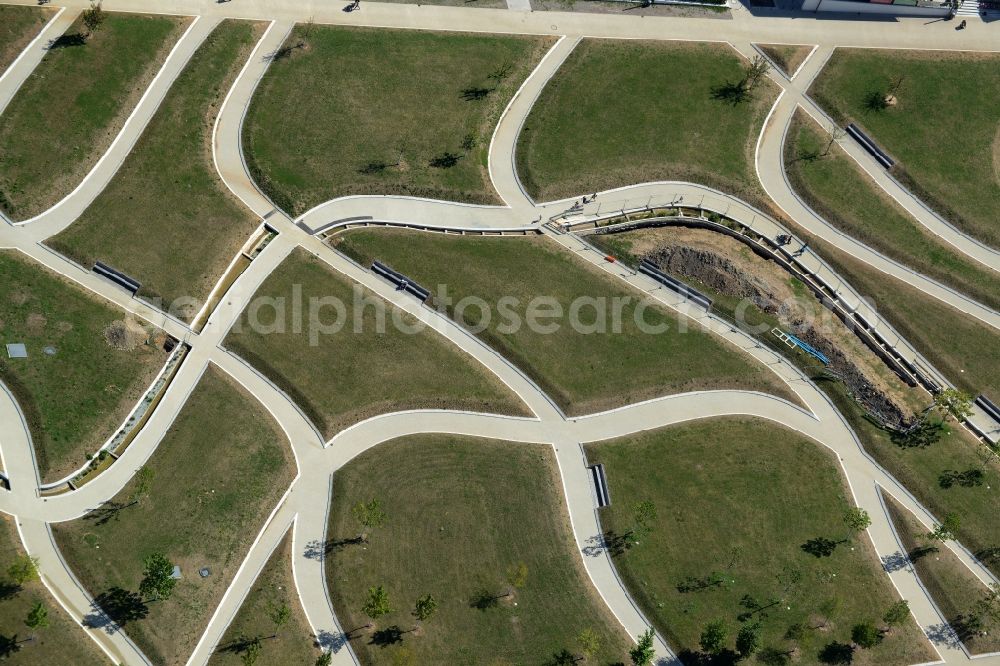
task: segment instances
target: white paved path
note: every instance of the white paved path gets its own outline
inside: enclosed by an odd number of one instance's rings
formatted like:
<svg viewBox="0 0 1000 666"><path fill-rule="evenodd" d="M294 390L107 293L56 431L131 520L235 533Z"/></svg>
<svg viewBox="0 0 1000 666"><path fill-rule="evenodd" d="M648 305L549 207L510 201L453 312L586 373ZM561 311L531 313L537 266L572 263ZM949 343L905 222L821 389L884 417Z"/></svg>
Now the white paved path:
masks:
<svg viewBox="0 0 1000 666"><path fill-rule="evenodd" d="M82 489L53 498L39 498L30 437L9 394L0 390L0 451L13 491L0 493L0 510L18 516L27 550L40 555L45 582L78 621L91 613L90 600L56 552L44 524L73 519L113 496L152 454L210 362L230 375L266 407L287 434L300 474L263 528L210 623L189 663L204 664L282 534L293 524L295 583L313 631L325 647L335 650L336 664L355 663L330 604L323 566L331 475L356 455L386 440L419 432L444 432L551 444L556 451L581 560L598 591L629 634L636 635L648 625L620 583L602 546L594 499L580 444L700 418L740 415L760 417L792 427L835 451L858 503L874 518L869 533L880 556L892 556L899 549L875 489L885 487L929 528L935 519L864 452L851 430L821 392L788 363L717 320L695 312L642 277L606 263L573 236L556 235L551 238L723 338L739 353L746 353L772 368L802 400L805 410L777 398L749 392L723 391L671 396L588 417L569 419L521 372L466 331L391 288L296 226L260 193L247 174L239 140L244 111L273 51L280 45L294 21L312 17L318 22L464 30L527 32L561 37L512 101L494 135L489 160L491 177L506 206L483 207L391 197L353 197L327 202L300 220L313 227L353 215L445 226L517 227L566 211L571 200L535 205L522 191L513 166L517 132L541 89L581 36L726 39L738 44L760 41L932 48L998 48L993 35L977 24L960 34L907 19L890 26L860 22L752 18L738 11L730 21L474 9L367 3L363 12L347 14L331 3L251 0L219 4L205 0L170 0L164 10L201 16L179 43L113 146L74 194L24 227L0 226L0 247L15 248L120 306L188 341L193 349L156 411L122 459ZM39 242L69 225L107 184L165 95L169 85L214 24L224 16L274 20L233 87L217 120L214 147L216 166L225 184L247 205L281 232L236 283L199 334L42 247ZM274 268L297 246L312 252L336 269L429 324L507 384L536 415L530 419L441 411L413 411L380 416L353 426L326 443L297 407L269 381L220 346L246 300ZM784 232L773 220L735 199L700 186L683 183L650 183L605 193L576 213L580 219L618 208L672 201L681 196L749 223L766 235ZM943 621L909 569L901 568L890 575L922 627L934 636ZM140 664L146 661L122 632L89 632L102 647L123 663ZM848 284L812 257L811 269L835 281L845 298L857 297ZM949 545L974 573L985 581L993 579L965 550ZM966 655L945 640L937 645L947 663L966 662ZM142 0L105 0L106 10L146 10ZM0 101L15 94L17 76L0 78ZM860 311L883 330L892 329L857 298ZM657 653L667 661L673 656L660 639ZM781 143L765 133L762 147ZM70 0L65 3L77 12L86 3ZM764 171L775 168L774 156L766 158ZM58 23L45 28L56 35Z"/></svg>

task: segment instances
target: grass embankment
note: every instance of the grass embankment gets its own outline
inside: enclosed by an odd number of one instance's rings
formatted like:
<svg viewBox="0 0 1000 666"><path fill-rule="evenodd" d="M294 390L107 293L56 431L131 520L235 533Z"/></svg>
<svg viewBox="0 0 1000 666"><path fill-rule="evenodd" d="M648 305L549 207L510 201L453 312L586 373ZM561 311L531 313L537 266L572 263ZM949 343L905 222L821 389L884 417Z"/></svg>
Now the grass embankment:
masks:
<svg viewBox="0 0 1000 666"><path fill-rule="evenodd" d="M943 616L959 633L964 644L974 655L1000 651L1000 636L978 633L964 628L964 619L979 600L988 595L989 589L948 548L938 545L926 538L928 530L904 507L887 495L883 494L888 511L896 528L897 534L921 581L934 600Z"/></svg>
<svg viewBox="0 0 1000 666"><path fill-rule="evenodd" d="M874 425L861 414L852 399L845 394L840 386L829 382L820 382L839 410L846 418L868 452L923 504L938 520L950 513L958 514L961 524L956 532L959 540L996 574L1000 575L1000 526L994 518L1000 510L1000 501L995 490L1000 486L1000 465L966 430L946 423L940 440L925 446L909 446L894 442L890 434ZM977 481L964 485L954 480L956 474L982 472Z"/></svg>
<svg viewBox="0 0 1000 666"><path fill-rule="evenodd" d="M617 41L594 39L582 41L544 89L527 120L517 143L517 169L529 194L537 200L551 200L643 182L662 180L684 180L715 187L759 204L766 199L755 175L753 153L756 140L767 112L777 93L773 85L764 80L750 101L735 104L722 93L726 85L738 82L743 76L744 61L728 45L680 42Z"/></svg>
<svg viewBox="0 0 1000 666"><path fill-rule="evenodd" d="M683 329L678 316L646 302L639 292L631 292L614 278L583 262L545 237L474 238L415 232L368 230L350 232L337 238L338 247L368 266L375 257L433 290L444 284L452 301L446 312L471 328L540 385L568 414L574 415L604 410L672 393L719 388L762 390L794 400L790 391L773 373L685 319ZM536 297L560 309L561 315L537 318L537 326L529 325ZM482 298L489 304L488 320L479 307L472 306L456 313L456 303L467 297ZM573 302L582 305L576 313L578 326L574 325ZM647 332L653 327L663 327L659 332ZM597 314L604 307L606 316Z"/></svg>
<svg viewBox="0 0 1000 666"><path fill-rule="evenodd" d="M355 423L382 413L424 408L465 409L484 412L526 414L524 406L496 377L431 329L406 332L416 321L300 249L296 251L268 277L253 298L283 298L287 307L276 317L272 308L244 312L225 342L226 347L244 358L289 394L327 438ZM317 311L319 325L313 326L307 321L310 299L335 298L345 306L342 316L330 305ZM354 286L364 300L362 317L356 316ZM301 297L303 321L295 322L294 301ZM382 325L376 309L384 305ZM398 328L393 322L398 318L403 326ZM333 331L336 322L342 327Z"/></svg>
<svg viewBox="0 0 1000 666"><path fill-rule="evenodd" d="M75 223L49 242L54 248L87 266L100 259L142 282L141 297L163 299L165 308L190 321L224 270L258 223L256 217L228 192L214 168L212 146L214 121L223 100L263 29L263 24L228 20L219 25L194 54L114 179Z"/></svg>
<svg viewBox="0 0 1000 666"><path fill-rule="evenodd" d="M314 663L320 652L316 649L309 625L301 606L292 574L292 533L289 532L267 562L220 642L220 647L209 660L209 666L238 666L242 664L243 646L259 637L261 646L259 661L263 664L301 664L307 666ZM283 607L288 609L288 621L276 630L275 612Z"/></svg>
<svg viewBox="0 0 1000 666"><path fill-rule="evenodd" d="M0 252L0 284L4 285L4 296L0 300L0 344L25 343L28 359L9 359L4 347L0 345L0 378L14 394L29 425L41 476L44 481L56 480L79 468L113 434L148 387L166 359L158 335L152 333L146 342L129 351L112 347L106 340L105 331L111 322L124 319L124 313L13 251ZM54 348L55 354L45 353L48 347Z"/></svg>
<svg viewBox="0 0 1000 666"><path fill-rule="evenodd" d="M757 44L756 46L775 64L789 76L793 76L815 47L806 45L770 44Z"/></svg>
<svg viewBox="0 0 1000 666"><path fill-rule="evenodd" d="M806 115L799 110L790 128L785 151L786 170L795 189L822 216L841 231L920 273L962 292L995 309L1000 308L1000 272L994 271L963 255L925 229L876 185L864 171L838 146L832 146L828 155L822 155L827 150L828 138Z"/></svg>
<svg viewBox="0 0 1000 666"><path fill-rule="evenodd" d="M19 586L7 576L8 568L24 555L13 518L0 514L0 659L9 664L78 664L82 666L100 666L107 663L107 658L64 611L40 581L28 582ZM24 623L36 603L42 603L48 614L48 626L32 630Z"/></svg>
<svg viewBox="0 0 1000 666"><path fill-rule="evenodd" d="M28 219L42 212L73 190L108 147L135 106L189 20L176 17L107 13L104 25L84 40L87 28L78 19L47 53L39 65L17 92L4 112L0 124L0 207L10 217L17 220Z"/></svg>
<svg viewBox="0 0 1000 666"><path fill-rule="evenodd" d="M54 14L52 10L37 7L4 5L0 7L0 76L6 69L21 53L24 49L38 34L44 25Z"/></svg>
<svg viewBox="0 0 1000 666"><path fill-rule="evenodd" d="M880 410L891 423L896 417L908 421L908 416L924 409L928 402L922 395L917 396L848 328L835 318L807 286L776 263L758 256L743 242L715 231L671 226L588 236L594 246L635 268L644 258L650 260L661 269L712 299L712 312L756 339L763 345L795 364L808 377L821 376L826 368L823 363L797 347L789 347L771 333L775 328L792 332L831 357L830 370L847 379L855 393L865 396L868 405ZM884 404L878 396L886 396L896 408Z"/></svg>
<svg viewBox="0 0 1000 666"><path fill-rule="evenodd" d="M1000 335L997 330L927 295L897 279L882 273L842 251L800 230L798 235L840 275L846 276L852 286L926 358L958 387L974 395L985 393L995 400L1000 394Z"/></svg>
<svg viewBox="0 0 1000 666"><path fill-rule="evenodd" d="M840 122L854 121L864 128L870 136L899 161L893 172L916 194L963 231L995 247L1000 246L1000 123L997 111L1000 98L1000 55L987 53L838 49L810 90L815 100ZM896 99L892 105L879 109L879 101L891 92ZM957 125L962 131L949 132L944 129Z"/></svg>
<svg viewBox="0 0 1000 666"><path fill-rule="evenodd" d="M549 663L559 651L579 652L577 636L588 627L599 636L602 647L587 663L625 662L628 638L591 585L573 542L554 455L548 446L440 436L413 436L383 444L362 454L335 473L329 533L331 551L326 560L328 583L335 609L346 630L366 625L370 619L361 611L371 586L384 585L394 611L376 620L375 631L353 631L351 643L364 664L435 663ZM372 530L367 544L355 543L360 528L351 515L353 505L377 498L388 517L382 527ZM411 614L416 600L429 593L439 603L434 616L419 624ZM508 577L524 564L525 582L507 598Z"/></svg>
<svg viewBox="0 0 1000 666"><path fill-rule="evenodd" d="M649 535L613 560L628 589L657 628L677 650L697 652L700 633L711 621L722 620L728 629L727 647L732 650L736 633L743 624L761 622L761 648L786 653L796 650L803 663L817 663L819 652L832 643L850 643L853 625L867 620L881 626L883 613L898 597L865 534L850 536L842 518L852 503L834 456L820 445L793 432L763 421L731 418L692 423L587 446L589 460L605 464L613 505L602 511L603 528L621 536L633 527L633 508L638 502L652 501L658 510ZM935 654L911 618L870 650L854 650L855 664L904 665L932 660ZM838 542L831 555L820 558L804 551L803 544L818 537Z"/></svg>
<svg viewBox="0 0 1000 666"><path fill-rule="evenodd" d="M295 28L262 80L248 110L244 132L245 153L252 175L275 203L294 216L332 198L354 194L394 194L483 203L499 203L487 171L487 148L500 113L549 45L549 38L301 25Z"/></svg>
<svg viewBox="0 0 1000 666"><path fill-rule="evenodd" d="M185 663L256 535L296 473L291 448L277 424L255 399L210 365L146 467L154 472L147 495L136 502L137 478L99 508L74 521L53 525L53 533L66 560L82 583L155 664ZM160 552L181 568L182 576L169 599L153 601L140 597L136 591L142 578L145 557ZM201 578L198 571L203 567L210 568L210 577Z"/></svg>

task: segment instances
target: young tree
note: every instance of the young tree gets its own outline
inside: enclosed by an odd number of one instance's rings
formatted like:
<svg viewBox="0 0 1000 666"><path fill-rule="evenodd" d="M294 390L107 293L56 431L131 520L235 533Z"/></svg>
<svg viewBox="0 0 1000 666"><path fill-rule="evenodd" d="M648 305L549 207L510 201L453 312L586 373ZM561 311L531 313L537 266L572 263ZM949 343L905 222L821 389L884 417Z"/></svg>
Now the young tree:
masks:
<svg viewBox="0 0 1000 666"><path fill-rule="evenodd" d="M260 637L256 637L246 645L241 655L241 659L244 666L254 666L259 658L262 648Z"/></svg>
<svg viewBox="0 0 1000 666"><path fill-rule="evenodd" d="M523 588L526 584L529 570L525 562L520 562L508 569L507 581L510 586L505 596L511 596L514 590Z"/></svg>
<svg viewBox="0 0 1000 666"><path fill-rule="evenodd" d="M947 388L940 391L935 397L934 402L934 406L946 421L951 417L960 422L969 418L972 414L973 398L968 394L957 389Z"/></svg>
<svg viewBox="0 0 1000 666"><path fill-rule="evenodd" d="M375 620L393 611L390 604L389 597L383 585L369 588L368 597L363 606L362 610L370 619Z"/></svg>
<svg viewBox="0 0 1000 666"><path fill-rule="evenodd" d="M875 625L869 622L864 622L855 625L852 629L852 641L863 648L873 648L881 641L881 635Z"/></svg>
<svg viewBox="0 0 1000 666"><path fill-rule="evenodd" d="M890 626L898 626L902 624L908 619L910 612L907 600L901 600L892 604L886 611L883 616L883 621Z"/></svg>
<svg viewBox="0 0 1000 666"><path fill-rule="evenodd" d="M173 566L169 559L162 553L155 553L146 558L144 574L138 590L142 596L156 600L165 600L170 597L177 581L172 577Z"/></svg>
<svg viewBox="0 0 1000 666"><path fill-rule="evenodd" d="M431 594L427 594L417 599L414 609L412 614L421 622L428 620L434 613L438 607L438 603Z"/></svg>
<svg viewBox="0 0 1000 666"><path fill-rule="evenodd" d="M149 493L151 484L154 474L153 470L143 465L136 473L136 485L133 492L132 501L138 505Z"/></svg>
<svg viewBox="0 0 1000 666"><path fill-rule="evenodd" d="M287 604L281 603L283 604L273 607L269 614L271 620L274 624L274 631L272 638L277 637L281 629L290 619L291 611Z"/></svg>
<svg viewBox="0 0 1000 666"><path fill-rule="evenodd" d="M87 29L87 36L93 34L104 22L106 17L100 1L96 2L92 2L89 9L83 11L81 17L83 22Z"/></svg>
<svg viewBox="0 0 1000 666"><path fill-rule="evenodd" d="M838 597L831 597L824 600L819 607L820 614L822 615L823 619L822 627L827 627L832 620L832 616L836 614L840 608L840 602Z"/></svg>
<svg viewBox="0 0 1000 666"><path fill-rule="evenodd" d="M358 538L362 542L368 542L368 531L381 526L385 521L387 516L377 499L373 499L368 502L359 502L352 507L352 515L362 528Z"/></svg>
<svg viewBox="0 0 1000 666"><path fill-rule="evenodd" d="M827 143L823 151L817 157L826 157L830 155L834 145L846 136L846 131L839 127L833 125L830 129Z"/></svg>
<svg viewBox="0 0 1000 666"><path fill-rule="evenodd" d="M651 663L655 653L653 647L653 638L654 634L651 628L639 635L637 643L629 652L630 658L634 666L647 666Z"/></svg>
<svg viewBox="0 0 1000 666"><path fill-rule="evenodd" d="M14 583L20 587L29 582L35 581L39 579L38 568L38 559L25 554L18 557L15 560L7 569L7 575Z"/></svg>
<svg viewBox="0 0 1000 666"><path fill-rule="evenodd" d="M846 510L843 519L845 524L852 533L861 532L867 529L871 524L871 519L867 511L858 507L853 507ZM850 536L844 540L849 540Z"/></svg>
<svg viewBox="0 0 1000 666"><path fill-rule="evenodd" d="M641 539L646 537L653 532L653 523L657 518L657 510L655 504L649 500L645 500L636 503L633 512L633 526L629 533L632 545L638 544Z"/></svg>
<svg viewBox="0 0 1000 666"><path fill-rule="evenodd" d="M769 68L768 62L763 56L757 55L750 62L745 69L741 87L745 94L751 93L757 86L760 80L767 72Z"/></svg>
<svg viewBox="0 0 1000 666"><path fill-rule="evenodd" d="M49 626L48 612L44 605L40 602L36 602L32 607L25 620L25 624L32 630Z"/></svg>
<svg viewBox="0 0 1000 666"><path fill-rule="evenodd" d="M329 651L324 651L317 659L314 666L331 666L333 653Z"/></svg>
<svg viewBox="0 0 1000 666"><path fill-rule="evenodd" d="M591 628L588 627L581 631L576 640L581 653L585 659L590 659L600 651L602 643L599 635Z"/></svg>
<svg viewBox="0 0 1000 666"><path fill-rule="evenodd" d="M761 627L759 622L755 622L751 624L746 624L741 627L736 637L736 650L739 656L744 659L750 656L759 650L760 646L760 631Z"/></svg>
<svg viewBox="0 0 1000 666"><path fill-rule="evenodd" d="M926 534L926 538L931 540L944 542L945 541L956 539L956 533L960 526L960 519L958 515L954 513L948 513L942 521L935 525L934 529Z"/></svg>
<svg viewBox="0 0 1000 666"><path fill-rule="evenodd" d="M699 643L703 651L710 654L718 654L724 647L727 637L727 632L723 620L715 620L708 624L701 634Z"/></svg>

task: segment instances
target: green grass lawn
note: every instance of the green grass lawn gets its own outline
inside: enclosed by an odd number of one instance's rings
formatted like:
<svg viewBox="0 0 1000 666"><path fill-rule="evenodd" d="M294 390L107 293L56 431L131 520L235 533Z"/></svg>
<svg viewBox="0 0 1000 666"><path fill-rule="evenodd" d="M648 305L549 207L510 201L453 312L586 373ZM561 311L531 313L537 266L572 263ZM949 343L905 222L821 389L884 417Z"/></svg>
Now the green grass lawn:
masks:
<svg viewBox="0 0 1000 666"><path fill-rule="evenodd" d="M42 479L48 481L59 479L80 467L113 434L148 387L166 359L160 347L152 343L157 333L151 332L149 342L129 351L112 348L106 340L104 330L114 321L123 319L124 313L13 251L0 252L0 284L4 284L4 293L0 300L0 378L14 394L28 422ZM27 346L28 359L10 359L2 345L21 342ZM56 354L44 353L46 347L54 347Z"/></svg>
<svg viewBox="0 0 1000 666"><path fill-rule="evenodd" d="M188 19L165 16L152 16L108 13L104 24L83 43L78 42L86 30L80 19L73 24L59 42L62 46L50 50L18 91L4 112L0 124L0 207L11 219L24 220L41 213L75 188L111 143L184 28Z"/></svg>
<svg viewBox="0 0 1000 666"><path fill-rule="evenodd" d="M1000 527L995 519L1000 507L997 491L1000 486L1000 464L985 456L987 450L962 428L948 424L940 440L927 446L905 446L893 442L889 434L865 419L839 386L825 383L823 387L857 434L866 450L934 515L941 519L950 512L958 515L962 524L957 532L960 541L996 574L1000 576ZM950 471L960 473L975 469L982 472L982 484L966 487L957 483L945 488L940 481Z"/></svg>
<svg viewBox="0 0 1000 666"><path fill-rule="evenodd" d="M260 664L297 664L311 666L320 654L311 635L311 629L300 604L292 573L292 535L290 531L275 551L260 574L231 624L227 629L218 649L209 660L209 666L237 666L241 665L246 643L259 637L261 643ZM276 630L276 625L272 617L284 606L289 612L287 623Z"/></svg>
<svg viewBox="0 0 1000 666"><path fill-rule="evenodd" d="M421 408L464 409L482 412L528 414L519 399L491 373L431 329L409 334L393 324L396 317L408 328L416 321L366 290L359 292L372 303L385 304L384 327L381 331L375 305L366 305L358 318L352 282L326 264L299 249L267 278L251 303L272 298L285 300L284 312L277 318L273 308L265 306L255 314L252 303L224 342L227 348L246 359L290 395L327 438L350 425L379 414ZM342 319L331 306L318 310L318 321L331 327L338 321L343 325L336 333L308 325L310 301L333 297L345 305ZM301 290L302 320L296 330L294 308L296 290ZM252 326L256 320L264 326Z"/></svg>
<svg viewBox="0 0 1000 666"><path fill-rule="evenodd" d="M810 248L830 264L836 272L847 277L852 286L925 357L958 387L974 395L985 393L989 396L1000 396L1000 336L995 329L851 257L846 253L800 230L798 235L808 242Z"/></svg>
<svg viewBox="0 0 1000 666"><path fill-rule="evenodd" d="M813 50L813 46L803 45L773 44L757 44L758 48L762 51L789 76L794 75L797 70Z"/></svg>
<svg viewBox="0 0 1000 666"><path fill-rule="evenodd" d="M800 195L829 222L848 235L927 276L966 294L995 309L1000 309L1000 272L994 271L965 256L924 228L877 186L863 170L838 146L833 146L828 156L819 156L827 150L828 136L800 111L793 122L786 143L786 169L792 183Z"/></svg>
<svg viewBox="0 0 1000 666"><path fill-rule="evenodd" d="M983 53L838 49L811 89L812 97L841 123L851 120L863 127L876 141L900 162L893 170L916 194L967 233L995 247L1000 246L1000 132L1000 55ZM883 97L900 76L903 81L895 92L896 104L881 110L870 110L869 99Z"/></svg>
<svg viewBox="0 0 1000 666"><path fill-rule="evenodd" d="M193 318L226 267L260 221L226 190L212 162L213 123L223 100L263 29L262 24L230 20L221 23L200 47L172 87L138 143L107 188L71 227L49 241L54 248L87 266L100 259L142 282L141 296L161 299L186 320Z"/></svg>
<svg viewBox="0 0 1000 666"><path fill-rule="evenodd" d="M244 142L250 172L275 203L295 216L331 198L352 194L400 194L479 203L498 203L487 170L487 153L494 126L507 103L551 42L549 38L299 25L292 33L279 57L270 66L252 100L245 123Z"/></svg>
<svg viewBox="0 0 1000 666"><path fill-rule="evenodd" d="M712 186L757 202L764 198L753 167L753 151L763 120L776 94L772 85L764 81L751 100L737 105L718 97L718 88L742 79L744 61L728 45L681 42L620 41L594 39L582 41L545 88L527 120L517 143L517 165L521 180L532 198L545 201L654 180L685 180Z"/></svg>
<svg viewBox="0 0 1000 666"><path fill-rule="evenodd" d="M948 548L936 545L925 537L928 531L912 514L890 497L884 495L887 507L905 551L909 556L923 585L929 592L943 615L960 634L967 648L974 654L980 654L1000 651L1000 637L988 633L984 635L963 628L963 616L970 612L978 601L987 595L989 590Z"/></svg>
<svg viewBox="0 0 1000 666"><path fill-rule="evenodd" d="M36 7L4 5L0 7L0 75L2 75L8 66L16 59L31 40L35 38L45 24L54 14L51 10Z"/></svg>
<svg viewBox="0 0 1000 666"><path fill-rule="evenodd" d="M850 643L852 625L868 620L880 626L882 614L898 597L866 536L848 537L842 514L851 506L845 483L833 455L818 444L781 427L761 421L735 418L696 422L587 446L588 459L605 465L613 504L601 514L604 529L620 535L631 530L634 505L651 500L658 511L650 533L636 546L614 557L614 563L633 597L675 650L698 652L699 635L709 622L720 620L728 627L727 648L733 649L735 635L743 623L761 622L761 646L783 652L798 648L801 663L816 663L819 651L832 642ZM935 655L912 619L889 635L875 649L854 651L854 664L903 665L932 660ZM817 557L804 551L803 544L818 537L838 542L831 556ZM793 625L802 625L801 636L796 637Z"/></svg>
<svg viewBox="0 0 1000 666"><path fill-rule="evenodd" d="M154 472L147 496L135 504L136 479L105 505L77 520L52 526L60 550L78 578L110 614L122 621L126 632L155 664L185 663L261 526L293 479L295 466L290 446L277 424L256 400L211 365L146 466ZM143 576L144 558L161 552L182 569L182 577L168 600L141 600L136 591ZM208 566L212 575L202 579L197 571ZM148 616L126 620L126 611Z"/></svg>
<svg viewBox="0 0 1000 666"><path fill-rule="evenodd" d="M479 335L536 381L568 414L577 415L611 408L672 393L713 388L753 389L789 396L788 388L768 370L690 322L686 331L679 330L678 317L658 307L639 310L642 294L630 291L614 278L577 259L549 239L542 237L484 238L368 229L337 236L338 247L368 266L375 257L436 292L444 284L452 301L448 314L481 331ZM592 299L606 307L605 332L600 332L594 306L581 307L578 318L581 327L574 329L571 316L538 320L540 327L529 327L527 314L535 297L553 300L567 316L576 299ZM467 297L478 297L490 304L490 320L484 321L481 309L473 306L456 313L456 303ZM636 312L650 326L666 325L665 333L645 333L636 322ZM516 298L509 309L523 325L511 326L500 298ZM620 326L615 325L616 298L620 304ZM555 324L554 332L544 329Z"/></svg>
<svg viewBox="0 0 1000 666"><path fill-rule="evenodd" d="M100 666L107 663L107 658L77 624L73 621L39 581L29 582L20 587L7 577L7 569L24 554L13 518L0 514L0 660L12 665L47 664L71 664L85 666ZM24 624L29 612L40 601L48 612L49 626L32 630ZM37 640L28 642L33 634Z"/></svg>
<svg viewBox="0 0 1000 666"><path fill-rule="evenodd" d="M361 610L371 586L384 585L393 611L376 620L374 630L355 630L350 641L363 664L536 664L549 663L557 651L579 652L577 636L588 627L599 636L602 647L587 663L602 664L627 661L628 638L591 585L573 542L555 458L548 446L439 436L412 436L380 445L360 455L336 473L328 537L331 550L326 560L328 583L336 612L346 631L363 626L370 621ZM388 516L382 527L372 530L367 544L356 543L360 527L352 518L352 505L377 499ZM418 623L411 613L417 598L430 594L439 603L434 616ZM507 598L509 572L526 565L524 585Z"/></svg>

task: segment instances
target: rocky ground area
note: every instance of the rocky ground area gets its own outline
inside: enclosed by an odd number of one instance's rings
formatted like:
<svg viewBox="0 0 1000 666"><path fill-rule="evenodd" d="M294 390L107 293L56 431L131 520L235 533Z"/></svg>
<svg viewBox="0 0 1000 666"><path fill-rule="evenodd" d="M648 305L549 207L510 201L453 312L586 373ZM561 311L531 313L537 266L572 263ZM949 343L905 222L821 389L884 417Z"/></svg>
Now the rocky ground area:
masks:
<svg viewBox="0 0 1000 666"><path fill-rule="evenodd" d="M647 259L665 271L692 284L737 299L736 317L748 304L777 319L782 329L791 333L823 353L831 361L827 369L841 379L859 402L870 412L894 427L907 427L922 407L917 396L869 349L802 284L777 264L760 257L739 241L712 231L679 227L632 231L622 235L630 243L632 254L638 259ZM760 335L771 335L769 330Z"/></svg>

